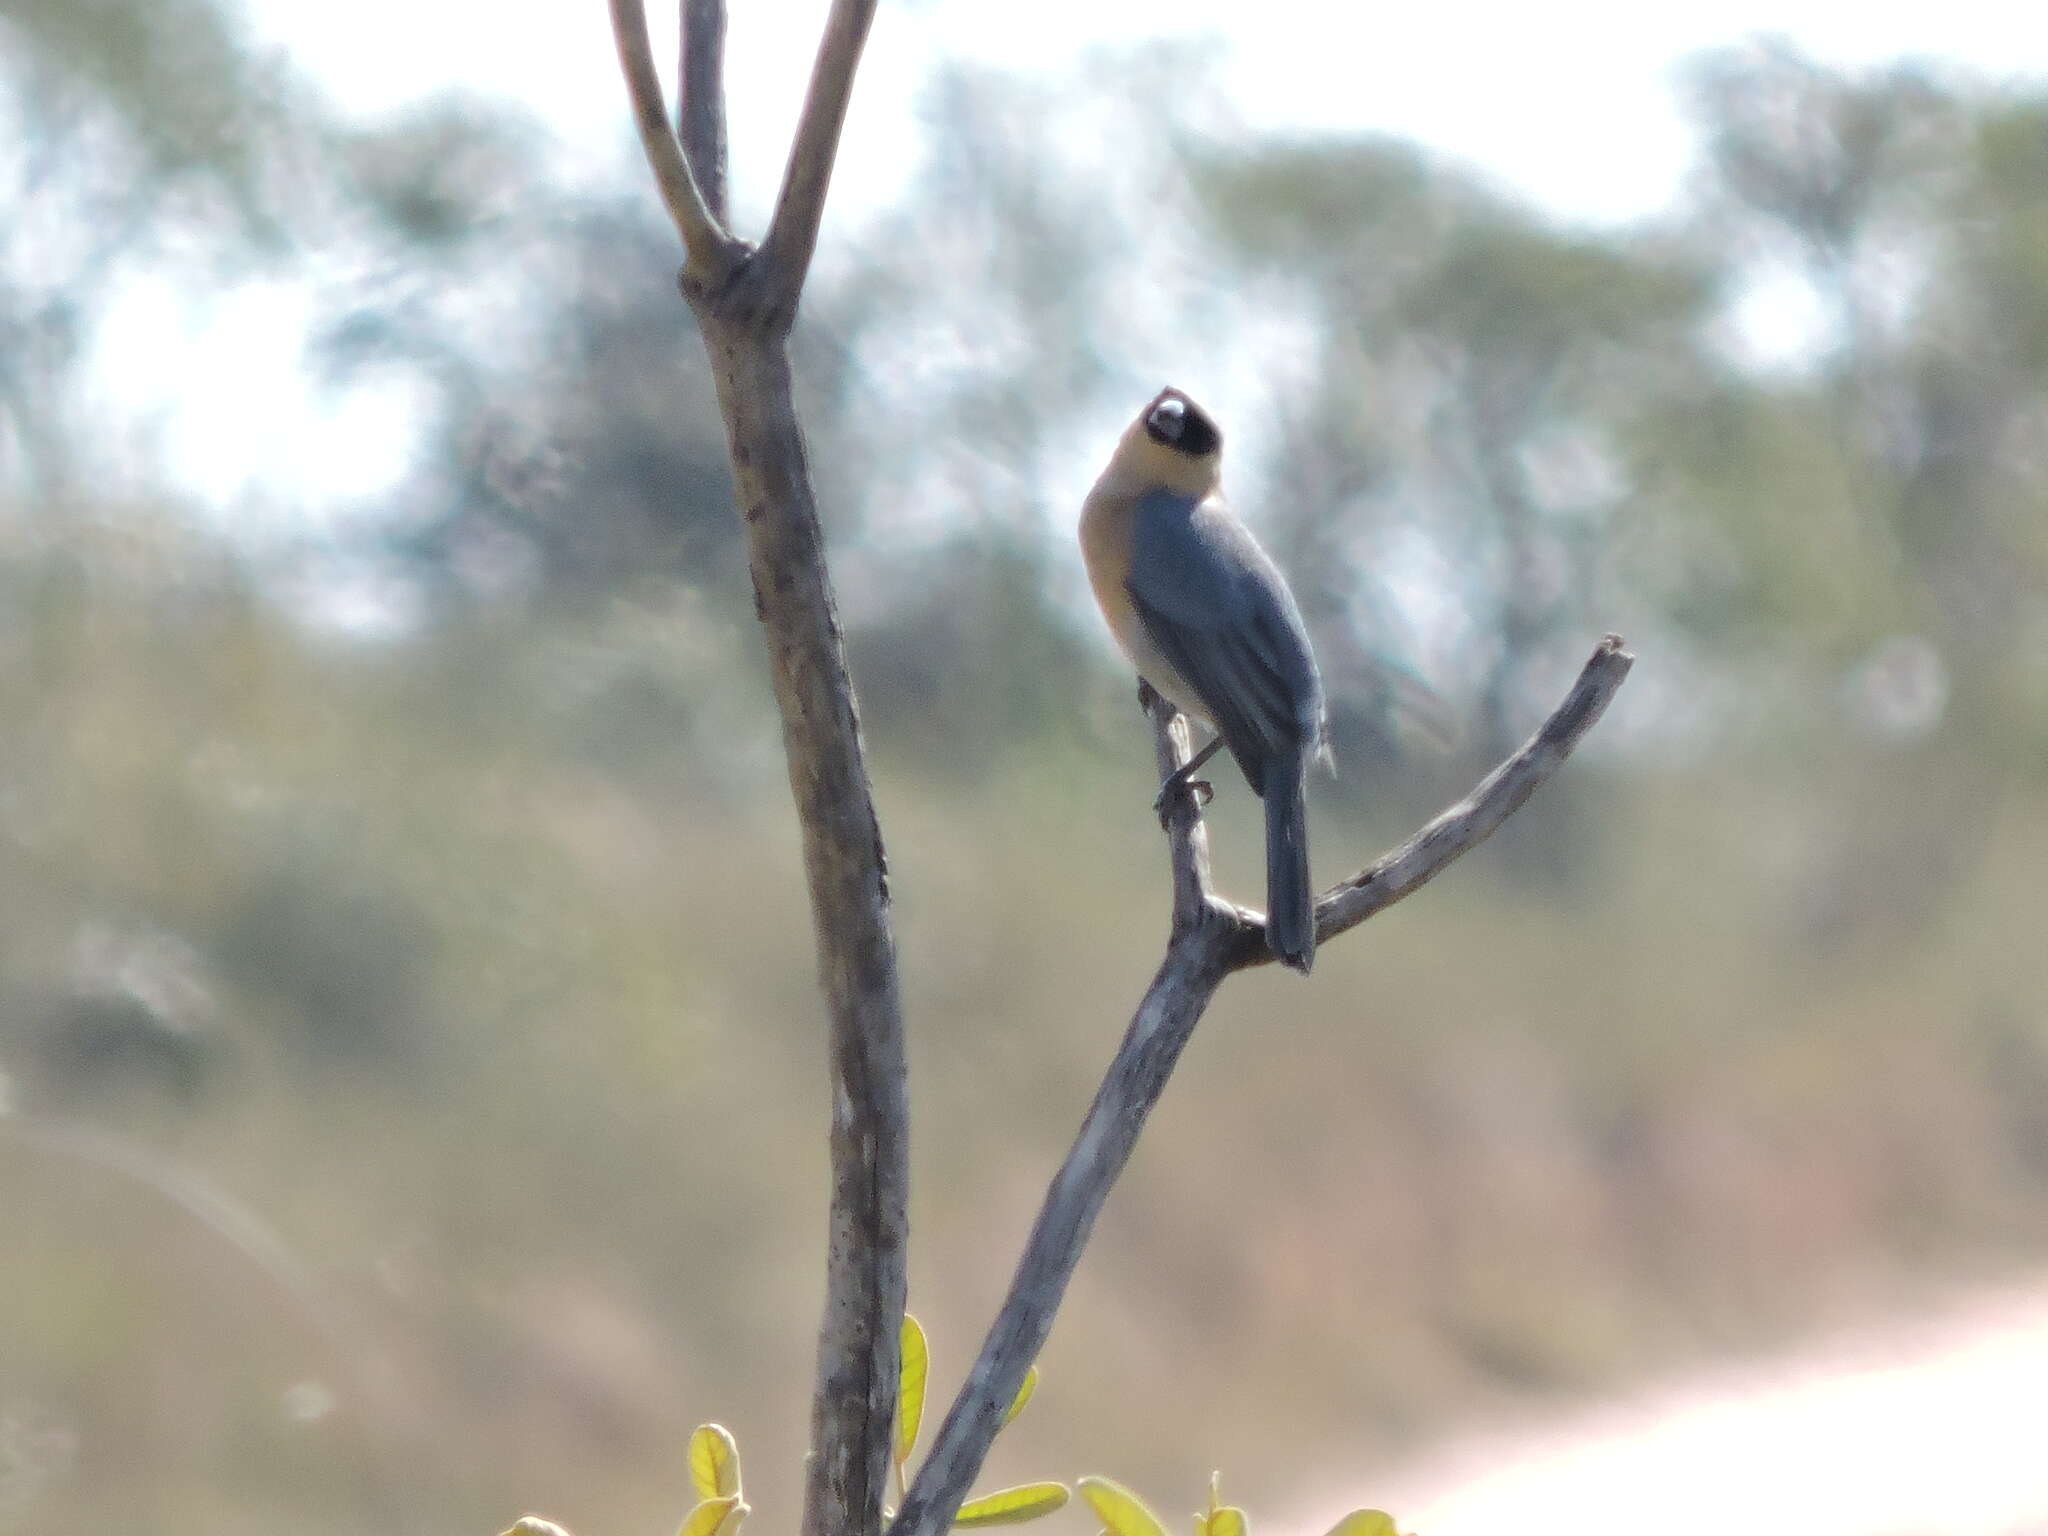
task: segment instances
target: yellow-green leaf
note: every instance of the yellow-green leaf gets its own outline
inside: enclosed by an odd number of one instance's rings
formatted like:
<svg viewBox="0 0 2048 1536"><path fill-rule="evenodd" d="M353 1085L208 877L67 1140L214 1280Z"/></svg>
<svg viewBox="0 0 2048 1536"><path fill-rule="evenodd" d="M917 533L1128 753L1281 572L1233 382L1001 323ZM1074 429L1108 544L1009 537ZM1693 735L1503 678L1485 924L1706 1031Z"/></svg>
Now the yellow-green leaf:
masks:
<svg viewBox="0 0 2048 1536"><path fill-rule="evenodd" d="M742 1500L736 1503L718 1524L714 1536L736 1536L745 1519L751 1512L751 1506Z"/></svg>
<svg viewBox="0 0 2048 1536"><path fill-rule="evenodd" d="M1208 1487L1207 1510L1194 1516L1195 1536L1248 1536L1248 1519L1243 1508L1223 1505L1220 1499L1220 1472L1212 1471Z"/></svg>
<svg viewBox="0 0 2048 1536"><path fill-rule="evenodd" d="M725 1519L739 1507L741 1502L737 1494L703 1500L692 1510L678 1529L677 1536L715 1536Z"/></svg>
<svg viewBox="0 0 2048 1536"><path fill-rule="evenodd" d="M899 1467L907 1463L918 1437L925 1397L928 1363L928 1353L925 1332L913 1316L906 1313L902 1319L898 1407L894 1458Z"/></svg>
<svg viewBox="0 0 2048 1536"><path fill-rule="evenodd" d="M528 1515L519 1520L501 1536L571 1536L564 1528L539 1516Z"/></svg>
<svg viewBox="0 0 2048 1536"><path fill-rule="evenodd" d="M1331 1529L1327 1536L1400 1536L1395 1521L1387 1512L1373 1509L1359 1509L1348 1514Z"/></svg>
<svg viewBox="0 0 2048 1536"><path fill-rule="evenodd" d="M1033 1395L1038 1379L1038 1368L1034 1364L1028 1368L1024 1379L1017 1393L1006 1411L1000 1427L1007 1427L1020 1413Z"/></svg>
<svg viewBox="0 0 2048 1536"><path fill-rule="evenodd" d="M1090 1476L1079 1479L1076 1486L1085 1500L1112 1536L1166 1536L1165 1530L1158 1518L1134 1493L1109 1478Z"/></svg>
<svg viewBox="0 0 2048 1536"><path fill-rule="evenodd" d="M1046 1481L1006 1488L962 1504L952 1524L957 1528L1019 1523L1053 1513L1063 1507L1070 1499L1070 1490L1058 1481Z"/></svg>
<svg viewBox="0 0 2048 1536"><path fill-rule="evenodd" d="M741 1493L739 1453L733 1436L721 1424L707 1423L697 1427L689 1439L687 1457L692 1484L700 1499L709 1501Z"/></svg>

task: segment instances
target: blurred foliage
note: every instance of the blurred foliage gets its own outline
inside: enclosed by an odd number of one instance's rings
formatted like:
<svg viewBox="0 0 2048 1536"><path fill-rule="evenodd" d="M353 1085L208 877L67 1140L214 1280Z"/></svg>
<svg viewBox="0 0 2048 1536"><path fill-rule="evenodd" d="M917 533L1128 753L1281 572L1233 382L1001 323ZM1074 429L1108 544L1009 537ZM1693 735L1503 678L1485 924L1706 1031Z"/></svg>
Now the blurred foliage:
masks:
<svg viewBox="0 0 2048 1536"><path fill-rule="evenodd" d="M1080 1480L1080 1492L1109 1536L1166 1536L1166 1526L1143 1500L1119 1483L1105 1477L1087 1477ZM1247 1536L1250 1528L1246 1512L1238 1506L1220 1504L1219 1475L1212 1473L1209 1484L1207 1509L1194 1515L1194 1536ZM1394 1520L1383 1511L1359 1508L1342 1517L1327 1536L1401 1536Z"/></svg>
<svg viewBox="0 0 2048 1536"><path fill-rule="evenodd" d="M679 1536L735 1536L752 1509L744 1500L740 1454L735 1437L722 1424L704 1423L691 1432L685 1453L690 1482L698 1500L678 1528ZM906 1312L902 1319L897 1407L891 1457L899 1498L908 1494L908 1467L922 1421L929 1368L928 1340L915 1316ZM1025 1523L1056 1512L1070 1500L1070 1489L1057 1481L1042 1481L1007 1488L967 1500L956 1513L954 1530ZM1034 1365L1008 1408L998 1432L1011 1424L1031 1399L1038 1379ZM517 1522L503 1536L542 1536L562 1529L544 1518L528 1515ZM893 1519L894 1508L884 1506L883 1519Z"/></svg>
<svg viewBox="0 0 2048 1536"><path fill-rule="evenodd" d="M1251 976L1219 1005L1105 1221L1045 1360L1073 1407L1011 1428L989 1474L1111 1460L1145 1485L1196 1476L1226 1446L1273 1497L1341 1468L1361 1478L1458 1418L1768 1343L2048 1250L2048 975L2039 946L2048 828L2048 99L1920 65L1844 76L1767 42L1701 60L1688 85L1703 155L1681 207L1638 230L1563 229L1414 147L1363 138L1271 139L1234 125L1199 50L1106 56L1069 81L955 70L929 89L927 158L899 206L858 209L846 175L800 335L804 401L887 826L915 1038L917 1286L944 1337L974 1338L1164 927L1139 717L1086 605L1069 520L1122 419L1169 376L1230 424L1230 486L1296 579L1332 684L1343 777L1317 791L1319 868L1335 875L1448 799L1557 694L1600 629L1621 628L1645 658L1601 739L1485 854L1330 958L1313 987ZM317 92L207 4L0 6L1 177L0 513L0 1210L0 1532L480 1529L509 1506L573 1510L592 1531L671 1521L689 1402L729 1403L762 1499L795 1507L819 1265L825 1114L802 886L711 398L644 180L564 191L544 133L493 103L439 102L379 125L335 122ZM378 504L304 537L289 508L202 508L101 392L117 299L144 278L215 296L257 275L309 295L308 376L338 397L382 379L416 391L412 469ZM1257 813L1227 784L1213 813L1226 889L1257 884ZM1402 751L1398 715L1427 689L1465 738L1452 758Z"/></svg>

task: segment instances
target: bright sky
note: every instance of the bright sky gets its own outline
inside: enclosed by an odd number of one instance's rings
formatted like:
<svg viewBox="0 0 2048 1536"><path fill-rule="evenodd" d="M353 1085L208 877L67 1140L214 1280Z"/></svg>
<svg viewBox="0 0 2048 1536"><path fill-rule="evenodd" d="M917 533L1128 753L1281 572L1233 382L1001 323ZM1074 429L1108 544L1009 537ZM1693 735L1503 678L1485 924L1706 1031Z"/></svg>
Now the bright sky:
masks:
<svg viewBox="0 0 2048 1536"><path fill-rule="evenodd" d="M1688 54L1771 28L1830 63L1861 65L1915 53L1956 59L1991 73L2048 76L2048 11L2007 1L1731 0L1683 7L1626 0L1552 0L1551 4L1359 5L1337 0L1180 0L1172 5L1043 0L1023 13L979 0L883 4L857 89L827 226L887 201L916 166L918 84L937 60L958 55L1022 70L1063 71L1095 47L1213 36L1226 48L1225 84L1254 127L1377 130L1416 140L1477 166L1562 218L1611 223L1654 212L1670 200L1686 170L1690 144L1671 92L1672 67ZM410 400L396 387L362 389L340 406L314 401L298 373L295 317L307 297L289 284L269 284L197 314L173 292L141 286L118 313L108 345L119 356L138 345L213 382L176 405L144 401L182 479L219 505L314 484L339 504L375 495L401 468ZM574 171L611 175L630 133L603 3L504 5L501 0L354 0L347 6L244 0L259 37L326 88L344 111L373 117L450 89L517 100L562 135ZM745 0L732 6L728 64L736 195L745 224L772 197L826 0ZM673 59L673 0L652 0L658 59Z"/></svg>
<svg viewBox="0 0 2048 1536"><path fill-rule="evenodd" d="M1732 0L1686 6L1626 0L1553 0L1553 4L1365 5L1318 0L1178 0L1170 5L1041 0L1025 14L981 0L922 0L881 6L856 95L846 160L854 200L886 192L913 139L915 85L933 59L962 55L1025 70L1062 70L1096 46L1216 36L1230 52L1229 81L1249 120L1258 125L1380 130L1419 140L1480 165L1563 215L1610 221L1652 211L1667 200L1684 168L1688 143L1668 86L1672 66L1690 52L1777 30L1826 61L1855 66L1919 53L1963 60L1989 71L2048 73L2048 15L2012 0L1950 0L1942 5L1886 0ZM354 110L376 113L451 85L522 100L574 142L609 155L626 123L602 4L506 6L482 0L358 0L344 8L288 0L246 0L259 28ZM806 78L825 0L745 0L732 6L728 65L739 186L758 192L773 182ZM673 1L652 0L658 58L673 58Z"/></svg>

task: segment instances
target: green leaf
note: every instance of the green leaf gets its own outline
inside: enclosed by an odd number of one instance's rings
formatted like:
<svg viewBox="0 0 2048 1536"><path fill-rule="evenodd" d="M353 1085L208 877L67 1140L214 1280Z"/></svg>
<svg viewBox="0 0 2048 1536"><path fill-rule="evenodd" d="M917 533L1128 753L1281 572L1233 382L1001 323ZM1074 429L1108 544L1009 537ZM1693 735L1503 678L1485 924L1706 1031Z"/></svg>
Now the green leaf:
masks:
<svg viewBox="0 0 2048 1536"><path fill-rule="evenodd" d="M689 1439L687 1456L692 1484L700 1499L709 1500L738 1495L741 1490L739 1453L733 1436L721 1424L707 1423L697 1427Z"/></svg>
<svg viewBox="0 0 2048 1536"><path fill-rule="evenodd" d="M1195 1516L1195 1536L1248 1536L1248 1517L1241 1507L1222 1505L1220 1498L1220 1472L1212 1472L1208 1490L1207 1511Z"/></svg>
<svg viewBox="0 0 2048 1536"><path fill-rule="evenodd" d="M549 1520L529 1514L521 1519L500 1536L571 1536L564 1528Z"/></svg>
<svg viewBox="0 0 2048 1536"><path fill-rule="evenodd" d="M1050 1514L1065 1506L1071 1496L1068 1487L1056 1481L1045 1481L1007 1488L967 1502L959 1510L953 1522L954 1528L1020 1523Z"/></svg>
<svg viewBox="0 0 2048 1536"><path fill-rule="evenodd" d="M677 1536L715 1536L725 1519L736 1510L744 1508L737 1494L703 1500L691 1512L678 1529Z"/></svg>
<svg viewBox="0 0 2048 1536"><path fill-rule="evenodd" d="M1166 1536L1165 1528L1154 1513L1134 1493L1109 1478L1091 1476L1080 1478L1075 1486L1112 1536Z"/></svg>
<svg viewBox="0 0 2048 1536"><path fill-rule="evenodd" d="M1373 1509L1358 1509L1348 1514L1332 1527L1327 1536L1400 1536L1395 1521L1387 1512Z"/></svg>
<svg viewBox="0 0 2048 1536"><path fill-rule="evenodd" d="M914 1316L906 1313L902 1319L898 1407L894 1459L899 1468L907 1463L918 1437L925 1397L928 1368L928 1352L925 1332Z"/></svg>
<svg viewBox="0 0 2048 1536"><path fill-rule="evenodd" d="M1038 1371L1035 1364L1028 1368L1024 1379L1016 1395L1007 1409L999 1429L1005 1428L1015 1419L1032 1397L1038 1381Z"/></svg>

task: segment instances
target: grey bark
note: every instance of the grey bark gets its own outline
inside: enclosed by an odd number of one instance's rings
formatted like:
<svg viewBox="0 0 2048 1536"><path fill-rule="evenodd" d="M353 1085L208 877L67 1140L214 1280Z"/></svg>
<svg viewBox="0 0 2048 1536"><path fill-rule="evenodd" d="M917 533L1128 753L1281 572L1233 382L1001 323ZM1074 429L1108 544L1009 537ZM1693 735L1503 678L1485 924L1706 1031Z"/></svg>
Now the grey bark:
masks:
<svg viewBox="0 0 2048 1536"><path fill-rule="evenodd" d="M1043 1344L1094 1222L1198 1021L1221 983L1235 971L1270 962L1261 916L1219 900L1212 887L1207 844L1192 795L1177 800L1168 827L1174 894L1173 929L1168 948L1036 1219L1008 1294L903 1503L888 1536L936 1536L948 1527L1001 1424L1002 1416ZM1610 635L1597 647L1569 694L1532 737L1460 801L1403 843L1317 899L1318 944L1328 943L1418 888L1491 833L1550 776L1598 720L1633 664L1618 637ZM1189 759L1185 724L1154 696L1148 696L1162 778Z"/></svg>
<svg viewBox="0 0 2048 1536"><path fill-rule="evenodd" d="M880 1528L896 1394L907 1237L907 1096L898 974L885 862L800 425L793 404L786 342L813 250L854 73L872 15L872 0L837 0L833 7L771 225L758 252L726 231L723 99L718 64L725 24L721 0L683 0L681 135L669 128L639 0L610 0L621 62L648 161L686 250L680 285L700 324L720 403L802 840L829 1037L832 1184L824 1309L820 1326L802 1530L805 1536L858 1536Z"/></svg>
<svg viewBox="0 0 2048 1536"><path fill-rule="evenodd" d="M680 44L677 134L712 218L722 225L729 221L727 116L725 105L723 72L726 34L726 0L684 0Z"/></svg>
<svg viewBox="0 0 2048 1536"><path fill-rule="evenodd" d="M720 70L724 0L685 0L679 128L669 128L639 0L609 0L622 65L648 162L687 252L680 285L698 320L718 391L801 831L829 1029L833 1190L802 1536L866 1536L880 1529L896 1394L907 1237L907 1104L898 977L884 857L791 383L786 341L813 251L856 65L873 16L873 0L834 0L771 225L758 251L727 231L724 111ZM890 1536L938 1536L950 1523L1052 1321L1102 1206L1212 996L1232 972L1268 961L1261 918L1216 896L1199 808L1190 794L1168 808L1174 920L1166 953L1040 1211L1007 1298L896 1519ZM1317 901L1318 934L1325 944L1406 895L1487 836L1551 774L1598 719L1633 661L1609 635L1546 725L1459 804ZM1162 777L1189 759L1186 723L1147 695Z"/></svg>

